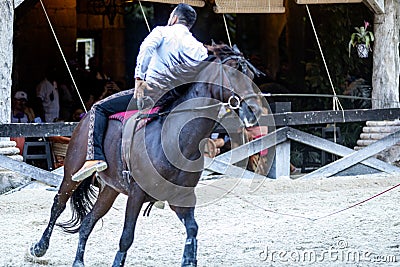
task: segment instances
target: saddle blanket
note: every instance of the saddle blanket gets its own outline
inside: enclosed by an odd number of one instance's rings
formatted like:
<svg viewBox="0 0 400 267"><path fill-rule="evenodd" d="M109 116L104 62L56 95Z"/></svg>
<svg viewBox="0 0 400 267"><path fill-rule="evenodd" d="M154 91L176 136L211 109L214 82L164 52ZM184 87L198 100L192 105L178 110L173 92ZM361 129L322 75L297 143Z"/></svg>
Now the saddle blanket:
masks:
<svg viewBox="0 0 400 267"><path fill-rule="evenodd" d="M120 112L112 115L110 116L109 117L110 120L118 120L124 124L132 117L138 114L139 110L130 110L128 111ZM138 126L137 124L136 130L138 130L143 127L151 121L154 117L148 117L150 118L145 118L139 121ZM161 108L162 107L155 107L149 110L143 111L142 110L141 114L154 114L158 112Z"/></svg>

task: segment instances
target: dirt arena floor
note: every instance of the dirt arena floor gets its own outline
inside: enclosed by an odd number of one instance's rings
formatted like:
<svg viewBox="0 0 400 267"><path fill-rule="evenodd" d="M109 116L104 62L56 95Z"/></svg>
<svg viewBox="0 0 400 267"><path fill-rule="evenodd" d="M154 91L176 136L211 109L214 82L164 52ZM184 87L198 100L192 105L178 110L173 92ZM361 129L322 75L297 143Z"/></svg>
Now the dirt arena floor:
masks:
<svg viewBox="0 0 400 267"><path fill-rule="evenodd" d="M400 186L363 204L325 218L320 218L326 215L353 205L400 183L399 176L379 175L368 176L337 177L325 179L303 180L278 179L250 185L251 181L228 178L204 181L201 186L230 190L229 193L203 191L199 193L199 201L203 203L196 210L196 217L199 225L198 244L198 266L370 266L400 266ZM48 221L50 209L55 192L49 191L47 186L37 186L0 196L0 266L71 266L74 259L78 235L65 234L57 227L54 232L47 255L37 260L27 256L28 246L39 239ZM185 238L185 229L172 211L167 207L163 209L153 208L150 217L139 217L134 244L129 251L125 266L179 266ZM89 239L85 256L85 266L111 266L118 244L122 229L126 198L120 195L113 208L95 228ZM70 213L68 208L59 220L68 220Z"/></svg>

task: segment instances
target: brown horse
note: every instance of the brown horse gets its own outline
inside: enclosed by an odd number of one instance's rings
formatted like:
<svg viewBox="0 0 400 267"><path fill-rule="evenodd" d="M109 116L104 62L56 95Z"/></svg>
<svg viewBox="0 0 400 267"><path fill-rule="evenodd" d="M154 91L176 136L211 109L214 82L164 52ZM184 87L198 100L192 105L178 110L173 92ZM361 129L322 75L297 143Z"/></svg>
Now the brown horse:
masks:
<svg viewBox="0 0 400 267"><path fill-rule="evenodd" d="M123 231L113 266L123 266L127 251L133 243L136 222L144 202L153 203L157 200L166 200L175 212L186 228L187 236L181 266L196 266L197 236L198 228L194 215L196 200L194 189L200 178L204 163L203 155L199 145L211 134L220 108L223 102L233 108L241 106L241 119L250 124L256 123L256 118L261 112L258 96L254 92L254 85L249 77L253 78L253 72L257 71L242 55L237 49L222 45L213 45L210 49L214 54L204 62L197 80L175 94L175 99L172 104L165 106L153 120L134 134L127 124L123 134L123 124L115 120L109 121L104 141L104 150L109 167L106 171L96 174L100 187L95 204L91 202L96 196L92 186L95 176L80 182L71 181L71 177L82 165L85 160L89 121L88 117L84 118L75 129L69 145L65 161L64 177L51 209L50 221L40 240L30 248L30 253L36 257L44 256L49 246L49 241L57 219L66 207L66 203L70 197L73 214L71 220L60 225L68 232L73 233L79 232L79 242L73 266L84 266L83 260L86 242L96 222L106 214L112 206L117 196L122 193L128 196ZM122 135L130 137L123 143ZM129 175L125 175L124 169L129 169Z"/></svg>

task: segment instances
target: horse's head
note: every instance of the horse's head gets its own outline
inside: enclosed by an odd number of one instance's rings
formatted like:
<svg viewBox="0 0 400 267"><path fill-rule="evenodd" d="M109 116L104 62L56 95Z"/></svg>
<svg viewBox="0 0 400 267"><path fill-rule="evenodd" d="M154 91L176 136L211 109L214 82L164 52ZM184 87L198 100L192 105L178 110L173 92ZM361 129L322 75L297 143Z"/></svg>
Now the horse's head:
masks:
<svg viewBox="0 0 400 267"><path fill-rule="evenodd" d="M255 68L249 61L245 59L243 55L236 46L230 47L226 45L218 45L214 44L207 47L209 51L213 53L214 57L209 60L214 64L211 68L213 70L206 72L212 77L213 83L220 85L212 87L212 97L228 103L231 108L238 108L240 117L247 126L252 126L257 123L257 119L261 115L262 109L261 102L255 90L256 86L253 82L254 75L264 75L260 71Z"/></svg>

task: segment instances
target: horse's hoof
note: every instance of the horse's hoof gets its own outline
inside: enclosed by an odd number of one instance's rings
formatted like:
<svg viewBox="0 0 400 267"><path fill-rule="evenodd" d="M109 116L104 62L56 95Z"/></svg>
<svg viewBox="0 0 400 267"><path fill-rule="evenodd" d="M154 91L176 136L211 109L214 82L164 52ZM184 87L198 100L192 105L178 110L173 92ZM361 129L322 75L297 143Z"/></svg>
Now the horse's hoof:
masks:
<svg viewBox="0 0 400 267"><path fill-rule="evenodd" d="M128 252L122 252L118 251L115 257L112 267L117 267L124 266L125 261L127 253Z"/></svg>
<svg viewBox="0 0 400 267"><path fill-rule="evenodd" d="M39 258L37 256L33 255L31 251L33 247L33 244L26 252L24 257L27 262L31 262L35 264L35 265L37 264L44 265L48 265L49 263L49 259Z"/></svg>
<svg viewBox="0 0 400 267"><path fill-rule="evenodd" d="M74 267L84 267L84 263L81 261L74 261L73 265L71 266Z"/></svg>
<svg viewBox="0 0 400 267"><path fill-rule="evenodd" d="M196 267L197 265L197 260L190 260L186 259L182 262L181 267Z"/></svg>
<svg viewBox="0 0 400 267"><path fill-rule="evenodd" d="M36 244L32 244L29 250L29 254L33 257L41 257L45 254L47 250L45 249L40 248L37 243Z"/></svg>

